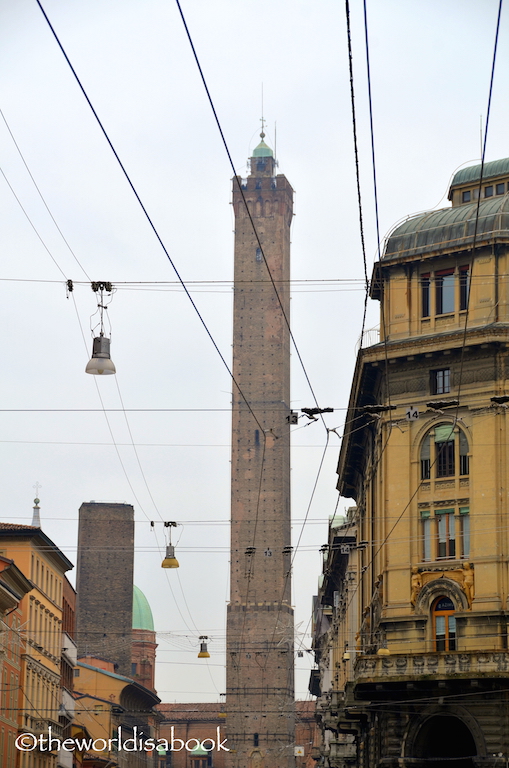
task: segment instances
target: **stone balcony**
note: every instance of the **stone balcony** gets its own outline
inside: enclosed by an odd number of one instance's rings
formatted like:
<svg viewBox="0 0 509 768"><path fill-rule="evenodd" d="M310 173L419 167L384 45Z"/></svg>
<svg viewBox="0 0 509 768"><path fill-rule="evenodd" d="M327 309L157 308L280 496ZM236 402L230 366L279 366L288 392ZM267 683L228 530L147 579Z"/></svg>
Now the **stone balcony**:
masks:
<svg viewBox="0 0 509 768"><path fill-rule="evenodd" d="M355 683L385 681L389 679L400 680L410 679L415 680L436 677L475 677L496 676L509 677L509 653L504 651L457 651L453 652L410 654L394 654L386 656L369 655L357 657L354 670Z"/></svg>
<svg viewBox="0 0 509 768"><path fill-rule="evenodd" d="M44 736L48 736L49 731L49 727L51 727L51 731L52 737L61 739L63 736L63 730L61 725L56 721L50 719L30 717L29 719L29 723L26 729L27 731L32 733L37 736L43 735Z"/></svg>
<svg viewBox="0 0 509 768"><path fill-rule="evenodd" d="M357 749L356 745L353 741L347 742L343 742L333 741L329 742L329 757L333 759L338 758L357 758Z"/></svg>

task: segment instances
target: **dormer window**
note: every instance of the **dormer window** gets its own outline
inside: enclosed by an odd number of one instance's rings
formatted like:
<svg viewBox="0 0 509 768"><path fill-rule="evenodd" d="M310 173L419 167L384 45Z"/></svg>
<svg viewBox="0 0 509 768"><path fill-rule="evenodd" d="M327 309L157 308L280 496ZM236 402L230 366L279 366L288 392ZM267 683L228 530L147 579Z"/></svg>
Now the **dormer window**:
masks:
<svg viewBox="0 0 509 768"><path fill-rule="evenodd" d="M462 192L462 202L465 203L470 202L471 200L471 194L470 190L466 190Z"/></svg>

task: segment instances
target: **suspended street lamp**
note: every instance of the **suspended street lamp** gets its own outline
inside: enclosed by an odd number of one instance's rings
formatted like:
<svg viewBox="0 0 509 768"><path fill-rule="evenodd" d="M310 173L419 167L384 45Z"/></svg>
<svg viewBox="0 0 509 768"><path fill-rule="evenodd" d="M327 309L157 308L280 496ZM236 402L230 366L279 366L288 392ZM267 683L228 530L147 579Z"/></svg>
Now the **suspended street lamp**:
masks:
<svg viewBox="0 0 509 768"><path fill-rule="evenodd" d="M208 636L200 636L200 650L198 654L198 658L210 658L210 654L208 650L207 644Z"/></svg>
<svg viewBox="0 0 509 768"><path fill-rule="evenodd" d="M100 297L98 300L98 309L100 317L100 330L99 335L93 338L93 343L92 356L86 367L85 372L89 374L98 375L111 375L116 373L116 369L110 355L110 338L104 335L104 310L108 308L104 303L104 291L111 294L112 292L112 284L108 282L91 282L92 290L96 293L100 292Z"/></svg>
<svg viewBox="0 0 509 768"><path fill-rule="evenodd" d="M173 545L169 544L166 548L166 555L162 563L161 568L179 568L179 563L175 556L175 549Z"/></svg>
<svg viewBox="0 0 509 768"><path fill-rule="evenodd" d="M170 528L170 535L169 533L170 540L166 547L166 555L161 565L162 568L179 568L179 563L175 556L175 548L171 541L171 528L177 526L177 523L172 521L164 522L164 526Z"/></svg>

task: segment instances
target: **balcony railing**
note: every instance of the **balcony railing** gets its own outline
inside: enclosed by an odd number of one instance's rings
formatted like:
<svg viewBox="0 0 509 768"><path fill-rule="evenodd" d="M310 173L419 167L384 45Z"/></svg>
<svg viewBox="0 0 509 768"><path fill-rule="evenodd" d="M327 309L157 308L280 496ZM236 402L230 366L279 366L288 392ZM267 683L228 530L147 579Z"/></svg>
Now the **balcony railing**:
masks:
<svg viewBox="0 0 509 768"><path fill-rule="evenodd" d="M440 677L457 676L469 677L487 674L495 674L509 677L509 653L504 651L471 651L465 652L458 651L454 652L412 654L394 654L387 656L368 655L358 657L355 663L355 682L382 680L390 678L409 678L414 679L431 675Z"/></svg>
<svg viewBox="0 0 509 768"><path fill-rule="evenodd" d="M380 327L376 327L370 329L364 330L357 343L356 348L356 353L361 349L372 346L380 342Z"/></svg>

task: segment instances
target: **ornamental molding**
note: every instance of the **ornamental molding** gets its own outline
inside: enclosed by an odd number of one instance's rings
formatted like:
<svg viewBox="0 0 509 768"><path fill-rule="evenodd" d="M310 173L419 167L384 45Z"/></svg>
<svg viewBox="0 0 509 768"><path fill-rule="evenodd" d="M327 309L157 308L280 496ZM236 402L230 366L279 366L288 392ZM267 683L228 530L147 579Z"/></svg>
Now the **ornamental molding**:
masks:
<svg viewBox="0 0 509 768"><path fill-rule="evenodd" d="M475 592L474 568L471 563L467 562L461 567L447 570L439 567L423 569L413 566L410 579L410 601L414 608L415 613L427 614L434 599L442 594L451 598L459 610L471 610Z"/></svg>

